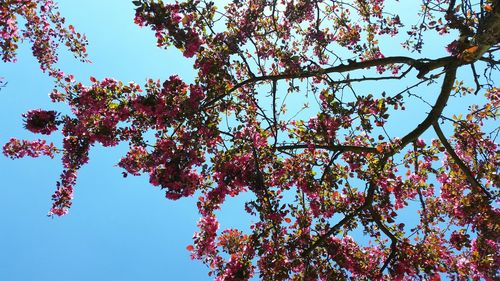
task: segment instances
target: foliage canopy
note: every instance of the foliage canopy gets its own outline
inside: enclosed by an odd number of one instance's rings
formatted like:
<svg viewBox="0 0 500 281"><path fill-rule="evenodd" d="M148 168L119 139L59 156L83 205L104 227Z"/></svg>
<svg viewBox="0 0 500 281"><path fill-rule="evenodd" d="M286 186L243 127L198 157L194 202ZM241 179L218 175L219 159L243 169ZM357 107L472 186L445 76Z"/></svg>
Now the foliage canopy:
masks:
<svg viewBox="0 0 500 281"><path fill-rule="evenodd" d="M71 114L39 109L24 114L26 130L45 136L59 131L64 137L61 149L43 140L10 140L2 150L10 158L62 155L64 170L57 185L49 215L65 215L70 207L78 170L87 163L89 150L98 144L108 148L126 142L130 149L117 164L125 170L124 175L148 175L150 183L165 190L168 200L196 195L201 216L193 245L187 246L193 257L207 264L217 280L246 280L254 276L266 280L415 280L421 278L438 281L441 275L460 280L500 278L500 228L498 207L500 154L497 143L500 94L495 82L499 63L494 54L500 50L500 4L495 1L422 0L421 10L408 20L394 12L402 3L388 0L322 1L235 0L220 8L210 1L191 0L173 3L147 0L132 1L136 7L135 24L153 29L159 48L175 47L194 62L196 82L189 84L176 75L164 81L149 80L142 86L108 78L84 84L57 68L57 46L62 43L81 60L86 62L86 38L65 22L53 0L9 0L0 2L0 53L5 62L14 61L19 40L29 41L42 69L54 78L56 87L50 95L51 101L68 104ZM232 229L220 230L216 214L228 196L234 197L244 193L253 194L244 209L255 218L248 230ZM444 113L449 100L477 94L478 99L462 112ZM427 38L441 38L431 44L447 55L430 58L421 57ZM401 115L413 108L426 113L413 125L401 126ZM417 210L417 221L406 220L404 212ZM424 133L435 138L425 140Z"/></svg>

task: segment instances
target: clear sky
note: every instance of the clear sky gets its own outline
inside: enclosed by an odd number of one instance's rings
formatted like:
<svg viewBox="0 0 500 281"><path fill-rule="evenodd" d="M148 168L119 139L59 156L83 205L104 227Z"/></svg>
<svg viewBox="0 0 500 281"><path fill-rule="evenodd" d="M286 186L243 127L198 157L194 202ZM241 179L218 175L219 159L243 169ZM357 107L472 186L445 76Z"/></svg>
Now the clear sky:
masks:
<svg viewBox="0 0 500 281"><path fill-rule="evenodd" d="M186 246L190 244L199 217L195 197L176 201L165 200L163 191L149 185L147 177L122 179L122 169L113 167L124 153L125 146L105 150L97 146L92 149L90 163L81 169L70 214L64 217L51 219L46 216L51 204L50 198L61 171L60 161L46 158L10 160L0 155L0 280L10 281L83 280L211 280L207 275L208 269L201 263L190 259ZM111 77L127 82L133 80L142 85L147 77L165 79L176 72L189 82L193 76L191 62L182 57L177 50L166 51L157 48L152 32L133 24L134 9L131 1L121 0L92 1L60 1L61 13L80 31L86 33L90 42L88 49L92 64L84 65L67 56L61 58L61 68L75 74L78 79L87 83L90 75L98 78ZM31 55L28 45L22 43L17 64L0 63L0 73L8 82L8 86L0 91L0 142L2 146L11 137L33 139L41 137L23 130L21 114L31 109L38 108L68 110L65 106L50 103L47 95L52 89L51 79L39 71L39 67ZM55 143L61 143L60 134L54 134Z"/></svg>
<svg viewBox="0 0 500 281"><path fill-rule="evenodd" d="M200 262L191 260L185 246L192 244L192 237L199 217L195 197L174 201L165 200L163 191L149 185L147 177L121 177L122 170L114 166L126 150L125 146L110 149L97 146L91 150L90 163L80 170L73 205L68 216L51 219L46 216L51 204L50 197L54 191L61 169L60 161L46 158L10 160L0 155L0 280L12 281L79 280L212 280L207 275L208 269ZM184 58L174 49L167 51L157 48L152 32L133 24L134 9L130 0L89 0L85 1L61 1L61 12L78 30L86 34L90 43L88 50L92 64L80 64L67 54L61 56L61 68L76 75L77 80L88 82L88 76L99 78L112 77L125 82L133 80L142 85L146 78L165 79L173 74L178 74L189 82L193 79L192 61ZM67 111L63 104L51 104L47 96L52 88L52 80L41 72L27 45L23 43L19 51L18 62L14 64L0 63L0 75L6 78L8 85L0 91L0 144L4 144L12 137L31 139L40 137L23 129L21 114L35 108L53 109ZM234 227L245 227L248 223L242 217L241 200L230 200L221 214L221 228ZM57 144L61 143L60 135L56 133L52 140ZM402 123L395 130L404 129L409 123ZM397 89L401 89L405 86L396 83ZM420 116L409 122L419 122ZM417 12L407 8L404 12ZM417 110L425 113L420 106ZM440 48L440 55L445 55Z"/></svg>

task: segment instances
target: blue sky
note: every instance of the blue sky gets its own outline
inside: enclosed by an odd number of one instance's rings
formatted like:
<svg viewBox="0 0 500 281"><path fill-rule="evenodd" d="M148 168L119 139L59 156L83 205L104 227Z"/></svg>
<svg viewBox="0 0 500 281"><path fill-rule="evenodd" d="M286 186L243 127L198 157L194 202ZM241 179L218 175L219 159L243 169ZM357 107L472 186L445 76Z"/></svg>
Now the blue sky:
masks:
<svg viewBox="0 0 500 281"><path fill-rule="evenodd" d="M73 208L68 216L51 219L46 216L51 204L50 198L61 171L60 161L46 158L13 160L0 156L0 210L0 280L12 281L81 280L208 280L207 269L202 263L191 260L185 247L190 244L199 217L194 198L175 201L166 200L162 191L149 185L147 178L121 177L121 169L113 167L124 153L124 146L106 150L96 147L92 150L90 163L80 170ZM61 11L66 17L68 22L76 26L79 31L86 33L90 41L89 54L92 64L80 64L67 54L61 57L61 66L82 81L87 82L90 75L98 78L111 77L124 81L134 80L141 84L149 77L164 79L176 72L189 82L193 76L191 61L184 59L177 50L166 51L156 48L155 39L152 33L133 24L134 9L131 1L115 0L99 1L93 0L75 4L71 1L61 1ZM22 44L16 64L0 63L0 75L6 78L8 86L0 91L1 102L0 107L0 142L2 146L11 137L31 139L41 137L23 130L21 114L30 109L39 108L67 110L63 105L51 104L47 96L52 88L52 82L45 74L41 73L35 60L31 57L29 46ZM53 141L60 142L60 136L54 136Z"/></svg>
<svg viewBox="0 0 500 281"><path fill-rule="evenodd" d="M199 262L190 259L186 246L191 243L199 216L196 206L196 197L173 201L166 200L162 191L150 185L146 177L130 177L123 179L120 169L114 166L127 149L123 145L109 150L96 146L91 151L90 163L80 170L73 206L68 216L53 219L46 217L51 204L50 199L61 171L60 161L45 158L10 160L0 155L0 211L0 280L18 281L73 280L212 280L207 275L207 268ZM193 80L192 60L184 59L175 49L167 51L157 48L152 32L133 24L134 9L131 1L119 0L88 0L80 4L70 1L61 1L61 13L80 31L86 34L90 43L88 50L92 64L81 64L66 54L61 56L61 67L76 76L77 80L88 82L89 75L97 78L112 77L125 82L133 80L142 85L146 78L164 79L176 73L188 82ZM0 144L4 144L12 137L34 139L40 137L23 130L21 114L35 108L67 110L63 105L50 103L47 95L52 89L52 80L39 71L38 63L31 57L29 46L24 44L19 51L19 61L14 64L0 63L0 75L6 78L8 86L0 91ZM221 228L245 227L249 223L241 218L241 200L232 199L221 214ZM408 113L410 118L395 127L393 131L405 130L411 122L418 123L421 117L414 118L413 114L422 113L422 106ZM429 51L430 57L446 55L440 44L439 49L433 49L431 43ZM398 82L390 86L398 90L406 86ZM464 105L451 101L449 110ZM60 143L60 135L51 138L55 143ZM408 8L404 12L414 12L417 10Z"/></svg>

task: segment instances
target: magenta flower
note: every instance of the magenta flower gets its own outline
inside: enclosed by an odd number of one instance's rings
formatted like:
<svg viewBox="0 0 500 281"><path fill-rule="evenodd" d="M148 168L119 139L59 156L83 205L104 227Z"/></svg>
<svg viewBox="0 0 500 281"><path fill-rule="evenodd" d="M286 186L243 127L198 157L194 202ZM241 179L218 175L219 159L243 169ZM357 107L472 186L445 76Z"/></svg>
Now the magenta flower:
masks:
<svg viewBox="0 0 500 281"><path fill-rule="evenodd" d="M57 112L55 111L47 111L39 109L31 110L27 113L22 115L25 119L25 128L34 133L39 133L48 135L57 130L57 120L56 122Z"/></svg>

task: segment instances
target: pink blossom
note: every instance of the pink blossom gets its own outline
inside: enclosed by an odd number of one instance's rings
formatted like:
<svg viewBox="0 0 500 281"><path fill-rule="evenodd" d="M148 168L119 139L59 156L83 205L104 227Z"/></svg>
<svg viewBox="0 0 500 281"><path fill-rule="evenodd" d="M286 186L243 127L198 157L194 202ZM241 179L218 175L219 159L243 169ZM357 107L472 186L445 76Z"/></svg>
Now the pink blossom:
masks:
<svg viewBox="0 0 500 281"><path fill-rule="evenodd" d="M56 122L57 115L56 111L49 111L38 109L36 110L31 110L27 113L22 115L25 119L25 128L34 133L44 134L48 135L57 130L57 120Z"/></svg>
<svg viewBox="0 0 500 281"><path fill-rule="evenodd" d="M46 144L46 140L34 140L36 141L18 140L13 138L3 146L3 154L8 157L12 159L22 158L26 156L33 157L38 157L42 155L48 156L52 158L54 157L54 153L59 152L52 143Z"/></svg>

